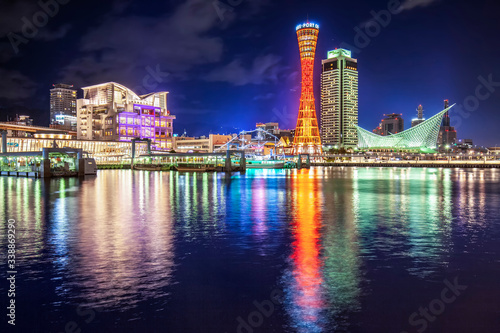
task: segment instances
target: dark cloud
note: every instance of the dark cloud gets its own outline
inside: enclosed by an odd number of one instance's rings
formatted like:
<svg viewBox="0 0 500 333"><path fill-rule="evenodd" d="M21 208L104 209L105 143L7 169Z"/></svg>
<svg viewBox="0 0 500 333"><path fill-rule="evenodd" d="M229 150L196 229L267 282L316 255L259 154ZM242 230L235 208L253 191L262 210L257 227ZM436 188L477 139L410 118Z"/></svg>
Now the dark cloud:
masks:
<svg viewBox="0 0 500 333"><path fill-rule="evenodd" d="M11 44L6 40L0 42L0 64L5 63L9 61L13 58L14 58L15 54L13 51Z"/></svg>
<svg viewBox="0 0 500 333"><path fill-rule="evenodd" d="M44 29L40 30L36 38L41 40L44 41L51 41L63 38L67 35L71 28L71 25L67 24L66 24L53 31L52 30Z"/></svg>
<svg viewBox="0 0 500 333"><path fill-rule="evenodd" d="M105 81L130 82L131 78L139 78L144 77L148 74L145 68L160 66L162 70L180 76L194 66L202 64L213 63L220 61L223 51L223 40L219 37L210 34L218 25L219 19L212 3L202 0L188 0L177 7L173 14L156 17L136 16L130 16L120 17L110 16L98 27L89 32L82 38L80 50L82 55L76 59L61 71L61 80L79 85L93 84ZM135 83L140 85L141 81Z"/></svg>
<svg viewBox="0 0 500 333"><path fill-rule="evenodd" d="M241 86L249 84L255 84L274 83L278 82L279 75L283 72L284 68L281 64L281 57L271 54L263 56L260 56L255 59L251 68L249 69L244 68L241 60L235 60L227 65L212 71L203 78L206 80L212 82L227 82L237 86Z"/></svg>
<svg viewBox="0 0 500 333"><path fill-rule="evenodd" d="M402 10L409 10L413 9L417 7L425 7L432 4L440 0L404 0L400 8Z"/></svg>
<svg viewBox="0 0 500 333"><path fill-rule="evenodd" d="M36 84L30 79L19 71L11 70L4 69L0 68L0 76L3 80L0 80L0 99L16 100L20 99L24 99L32 96L36 89ZM7 80L4 78L8 78Z"/></svg>
<svg viewBox="0 0 500 333"><path fill-rule="evenodd" d="M17 0L15 1L5 1L2 5L0 13L0 20L2 23L0 26L0 39L8 40L8 35L12 33L24 37L23 32L24 27L27 26L27 22L35 29L38 31L34 37L27 37L27 39L36 39L46 41L50 41L64 37L69 30L70 26L68 25L64 25L52 31L45 26L38 26L32 22L34 22L34 17L44 17L46 18L46 25L58 14L62 7L62 5L57 4L57 8L49 5L44 9L37 1L23 0ZM43 16L38 16L37 13L42 15ZM45 1L42 3L50 3Z"/></svg>
<svg viewBox="0 0 500 333"><path fill-rule="evenodd" d="M34 13L40 9L36 1L24 0L16 0L12 1L6 0L8 1L2 1L1 7L0 18L1 23L0 26L0 38L2 39L6 37L9 32L17 33L21 31L23 25L22 18L26 16L29 20Z"/></svg>

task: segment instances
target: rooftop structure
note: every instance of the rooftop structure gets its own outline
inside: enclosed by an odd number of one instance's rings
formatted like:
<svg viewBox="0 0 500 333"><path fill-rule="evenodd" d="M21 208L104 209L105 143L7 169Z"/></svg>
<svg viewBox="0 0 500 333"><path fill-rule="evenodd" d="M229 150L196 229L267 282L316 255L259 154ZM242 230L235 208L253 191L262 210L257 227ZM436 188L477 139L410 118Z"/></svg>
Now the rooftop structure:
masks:
<svg viewBox="0 0 500 333"><path fill-rule="evenodd" d="M417 107L417 118L413 118L411 124L412 127L414 127L421 123L425 121L425 119L423 116L424 109L423 109L422 105L419 105L418 109Z"/></svg>

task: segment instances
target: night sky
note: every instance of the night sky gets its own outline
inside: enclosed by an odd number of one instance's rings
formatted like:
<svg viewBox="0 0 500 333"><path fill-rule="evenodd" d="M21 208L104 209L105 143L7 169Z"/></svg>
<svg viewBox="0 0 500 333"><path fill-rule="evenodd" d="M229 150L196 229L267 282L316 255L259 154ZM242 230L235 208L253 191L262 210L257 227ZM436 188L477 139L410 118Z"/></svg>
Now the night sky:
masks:
<svg viewBox="0 0 500 333"><path fill-rule="evenodd" d="M459 138L473 138L475 143L489 146L500 145L500 70L499 59L500 5L495 0L475 1L429 0L392 1L284 1L248 0L126 1L62 0L57 13L45 25L37 1L1 1L0 8L0 97L1 121L5 121L7 114L31 114L40 125L48 126L49 110L49 90L53 83L68 83L79 87L111 81L115 81L141 93L164 90L169 91L169 110L178 117L174 124L174 132L198 135L255 129L255 122L278 121L283 129L295 128L300 91L300 64L295 27L307 19L320 25L319 43L316 58L315 87L317 111L319 115L319 79L321 59L326 58L327 51L348 44L353 46L353 57L358 58L359 78L359 124L370 131L377 126L384 113L402 113L408 128L419 104L424 106L425 116L429 117L443 109L443 99L472 109L452 113L452 121L457 127ZM371 21L372 13L387 9L389 5L397 9L386 26L379 29ZM27 39L23 34L23 16L31 23L35 14L41 27ZM355 41L356 29L370 29L371 39L363 45ZM23 39L16 54L7 35L11 32ZM474 97L481 77L496 82L478 90L481 101ZM144 80L148 73L159 71L158 80Z"/></svg>

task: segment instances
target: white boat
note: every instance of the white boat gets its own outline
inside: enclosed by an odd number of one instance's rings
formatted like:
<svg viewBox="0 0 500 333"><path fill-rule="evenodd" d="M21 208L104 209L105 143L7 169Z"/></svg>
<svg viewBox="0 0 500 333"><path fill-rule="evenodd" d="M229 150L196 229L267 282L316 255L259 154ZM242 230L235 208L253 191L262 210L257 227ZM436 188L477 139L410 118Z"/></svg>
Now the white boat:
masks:
<svg viewBox="0 0 500 333"><path fill-rule="evenodd" d="M246 165L247 169L283 169L285 166L285 162L281 160L247 160Z"/></svg>

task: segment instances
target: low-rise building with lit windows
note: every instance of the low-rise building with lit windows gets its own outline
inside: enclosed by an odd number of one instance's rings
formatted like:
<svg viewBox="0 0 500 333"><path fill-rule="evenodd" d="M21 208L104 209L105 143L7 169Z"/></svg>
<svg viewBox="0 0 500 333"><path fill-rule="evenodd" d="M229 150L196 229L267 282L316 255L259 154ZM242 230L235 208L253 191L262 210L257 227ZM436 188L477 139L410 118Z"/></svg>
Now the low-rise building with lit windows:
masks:
<svg viewBox="0 0 500 333"><path fill-rule="evenodd" d="M64 134L55 134L35 133L33 137L5 137L6 141L5 145L7 149L6 153L41 152L43 148L54 148L52 147L82 149L84 154L95 159L98 164L119 163L130 163L132 152L132 142L108 141L101 141L77 140L71 139L71 136ZM147 153L147 144L139 141L136 145L136 152L137 156ZM0 138L0 145L3 144L3 138Z"/></svg>
<svg viewBox="0 0 500 333"><path fill-rule="evenodd" d="M167 108L167 92L157 92L144 95L139 95L122 85L112 82L82 88L84 92L84 98L77 101L78 114L77 127L78 139L106 141L117 141L130 142L133 138L151 139L153 148L160 149L169 149L173 147L172 141L173 133L173 121L176 117L171 115Z"/></svg>
<svg viewBox="0 0 500 333"><path fill-rule="evenodd" d="M198 152L211 153L220 148L232 139L233 135L228 135L210 134L208 137L204 136L195 138L193 137L178 137L174 138L174 150L177 152Z"/></svg>

